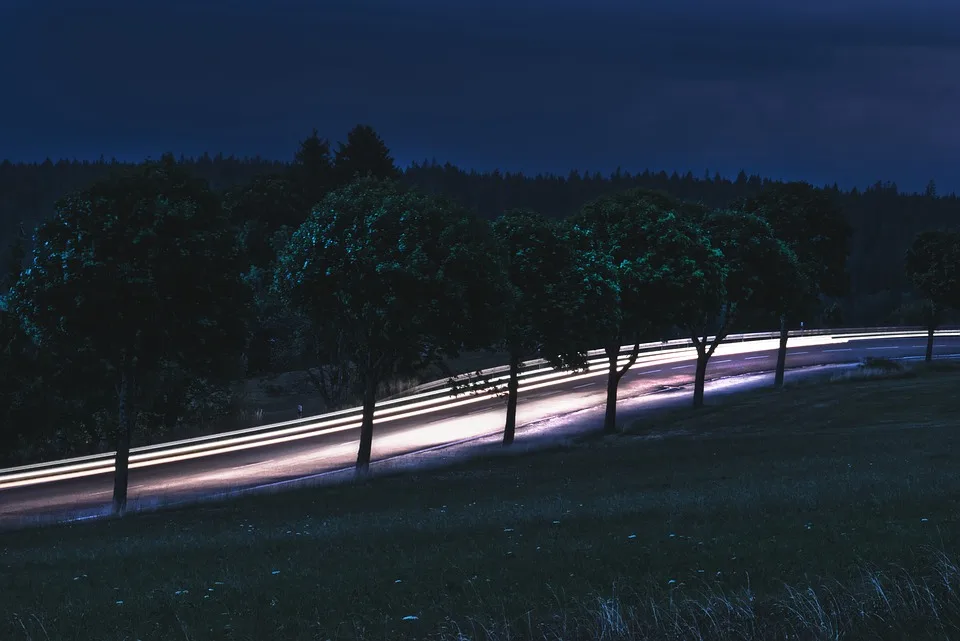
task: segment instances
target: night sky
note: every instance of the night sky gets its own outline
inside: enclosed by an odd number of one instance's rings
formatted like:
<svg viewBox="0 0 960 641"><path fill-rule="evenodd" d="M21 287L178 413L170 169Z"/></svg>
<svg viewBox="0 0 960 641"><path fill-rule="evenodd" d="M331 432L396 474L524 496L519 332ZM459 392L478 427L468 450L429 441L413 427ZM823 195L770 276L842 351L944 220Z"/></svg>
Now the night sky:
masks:
<svg viewBox="0 0 960 641"><path fill-rule="evenodd" d="M208 152L287 159L313 127L335 142L360 121L376 127L401 165L428 157L470 168L566 173L573 167L598 171L660 169L734 175L741 169L774 177L861 186L890 179L906 190L920 190L933 177L943 193L960 187L960 0L669 1L575 0L244 0L88 1L0 0L0 156L20 161L64 157L139 160L168 150L190 156Z"/></svg>

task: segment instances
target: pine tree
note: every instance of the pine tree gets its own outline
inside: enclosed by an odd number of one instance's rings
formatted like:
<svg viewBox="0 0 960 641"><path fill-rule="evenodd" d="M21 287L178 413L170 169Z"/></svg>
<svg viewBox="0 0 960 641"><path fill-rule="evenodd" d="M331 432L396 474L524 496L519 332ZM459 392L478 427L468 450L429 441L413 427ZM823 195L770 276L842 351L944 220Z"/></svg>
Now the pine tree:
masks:
<svg viewBox="0 0 960 641"><path fill-rule="evenodd" d="M319 202L334 186L333 166L331 161L329 141L319 137L318 132L315 128L311 135L302 141L295 155L291 172L292 181L309 208Z"/></svg>
<svg viewBox="0 0 960 641"><path fill-rule="evenodd" d="M338 148L334 156L333 169L338 186L346 185L359 178L368 177L383 179L395 179L400 177L400 171L396 166L388 148L384 142L370 125L356 125L347 135L347 143L338 143Z"/></svg>

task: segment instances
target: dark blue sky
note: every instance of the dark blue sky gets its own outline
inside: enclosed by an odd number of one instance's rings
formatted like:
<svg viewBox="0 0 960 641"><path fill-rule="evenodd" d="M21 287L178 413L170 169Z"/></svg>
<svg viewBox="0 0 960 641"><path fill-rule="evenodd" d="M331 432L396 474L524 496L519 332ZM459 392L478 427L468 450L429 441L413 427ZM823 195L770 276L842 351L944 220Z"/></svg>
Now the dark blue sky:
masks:
<svg viewBox="0 0 960 641"><path fill-rule="evenodd" d="M932 176L943 191L960 190L960 2L953 0L807 0L801 3L760 0L583 1L565 0L250 0L90 1L0 0L0 157L29 160L57 157L143 159L166 151L195 155L204 152L287 158L313 127L336 142L357 122L371 123L381 134L401 164L427 157L479 169L567 172L573 167L608 172L615 168L735 173L740 169L772 176L861 186L882 178L919 191Z"/></svg>

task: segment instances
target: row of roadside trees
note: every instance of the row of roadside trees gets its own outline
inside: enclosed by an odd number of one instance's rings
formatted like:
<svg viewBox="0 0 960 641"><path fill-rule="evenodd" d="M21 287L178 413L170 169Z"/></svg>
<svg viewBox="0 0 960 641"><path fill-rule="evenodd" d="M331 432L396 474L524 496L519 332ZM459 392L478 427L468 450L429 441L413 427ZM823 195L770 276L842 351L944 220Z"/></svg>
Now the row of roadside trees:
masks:
<svg viewBox="0 0 960 641"><path fill-rule="evenodd" d="M529 210L509 211L490 223L442 196L427 195L401 185L383 142L368 128L359 131L330 164L327 144L314 136L303 143L291 177L263 177L244 190L220 198L168 156L123 172L58 202L56 217L37 229L32 260L5 300L6 313L45 357L90 374L85 379L113 389L118 430L114 510L124 512L132 424L147 391L172 367L211 381L237 375L237 360L250 355L259 332L274 344L279 334L310 345L308 352L326 376L355 385L364 405L357 468L362 475L370 465L378 385L395 376L413 375L464 350L496 349L509 355L504 443L511 443L515 432L519 368L525 360L542 357L557 368L584 369L588 350L602 347L608 359L605 431L616 431L617 390L622 376L637 360L640 343L678 333L690 337L698 352L693 405L701 406L708 361L727 335L757 318L780 320L781 339L776 381L782 384L788 328L813 311L824 297L843 294L850 229L825 195L803 182L774 185L755 198L718 210L674 200L666 194L636 189L600 197L569 218L558 221ZM632 346L623 362L622 346Z"/></svg>

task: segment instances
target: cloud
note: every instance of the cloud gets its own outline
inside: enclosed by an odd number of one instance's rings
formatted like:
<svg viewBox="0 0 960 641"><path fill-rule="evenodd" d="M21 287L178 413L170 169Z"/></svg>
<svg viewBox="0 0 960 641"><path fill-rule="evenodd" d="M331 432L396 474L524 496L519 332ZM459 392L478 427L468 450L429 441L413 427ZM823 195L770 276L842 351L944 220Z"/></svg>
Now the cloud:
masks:
<svg viewBox="0 0 960 641"><path fill-rule="evenodd" d="M960 141L953 117L960 107L960 4L938 0L840 0L797 3L739 0L721 4L699 0L675 0L669 4L620 0L458 0L308 2L301 0L148 3L142 0L92 0L81 5L41 0L32 5L6 1L14 18L0 21L0 58L13 100L0 106L0 115L22 124L6 148L32 144L41 136L106 153L134 138L146 145L193 145L190 149L288 156L296 139L315 126L336 139L357 121L375 124L400 157L434 155L467 164L564 171L572 166L694 169L812 172L829 169L855 177L934 172Z"/></svg>

